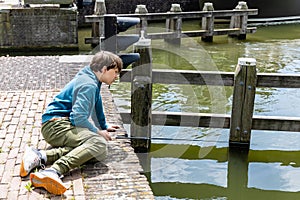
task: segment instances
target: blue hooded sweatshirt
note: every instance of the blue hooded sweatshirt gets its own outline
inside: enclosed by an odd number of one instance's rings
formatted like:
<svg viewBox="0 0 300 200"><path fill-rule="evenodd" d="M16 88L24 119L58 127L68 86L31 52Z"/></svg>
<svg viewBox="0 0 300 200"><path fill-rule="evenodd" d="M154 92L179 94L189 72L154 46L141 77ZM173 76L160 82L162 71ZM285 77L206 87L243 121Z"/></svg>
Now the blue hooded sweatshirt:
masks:
<svg viewBox="0 0 300 200"><path fill-rule="evenodd" d="M79 71L75 77L69 82L47 107L46 112L42 116L42 123L46 122L53 118L60 117L69 117L72 125L79 127L87 128L91 131L96 133L99 126L102 130L106 130L108 127L106 123L100 92L101 87L101 83L96 76L89 66L87 66ZM88 119L92 118L93 123Z"/></svg>

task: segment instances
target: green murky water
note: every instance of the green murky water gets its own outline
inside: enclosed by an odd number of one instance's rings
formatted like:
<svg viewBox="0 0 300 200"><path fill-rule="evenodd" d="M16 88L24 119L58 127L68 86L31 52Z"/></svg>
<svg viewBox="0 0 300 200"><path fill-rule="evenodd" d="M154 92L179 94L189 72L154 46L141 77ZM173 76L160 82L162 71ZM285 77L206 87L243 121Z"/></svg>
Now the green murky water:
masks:
<svg viewBox="0 0 300 200"><path fill-rule="evenodd" d="M228 151L228 130L223 129L152 126L152 137L163 139L152 141L151 153L146 156L141 154L141 159L157 200L174 199L231 199L241 200L278 199L292 200L300 198L300 133L288 132L252 131L251 144L249 152L239 153ZM274 26L258 27L257 33L247 35L247 40L240 41L224 36L216 36L213 43L203 43L197 38L187 38L182 40L182 45L180 49L169 46L162 41L152 41L153 61L153 68L166 69L178 69L216 71L234 71L239 57L250 57L256 59L258 72L295 73L300 72L300 24L283 24ZM155 84L153 90L153 102L152 109L158 111L191 112L222 113L231 114L232 92L232 87L177 85L169 85ZM255 100L254 115L291 116L300 117L300 89L257 88ZM112 90L119 110L130 110L130 83L120 83L112 85ZM197 22L184 23L184 29L197 29ZM149 26L156 30L159 24ZM84 51L89 51L89 46L85 46Z"/></svg>

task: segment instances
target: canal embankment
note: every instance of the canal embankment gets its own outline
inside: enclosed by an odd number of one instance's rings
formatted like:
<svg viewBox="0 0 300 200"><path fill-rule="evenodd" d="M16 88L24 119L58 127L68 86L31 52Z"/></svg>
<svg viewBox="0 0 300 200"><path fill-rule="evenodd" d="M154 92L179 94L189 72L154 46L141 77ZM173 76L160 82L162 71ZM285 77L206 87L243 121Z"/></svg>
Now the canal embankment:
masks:
<svg viewBox="0 0 300 200"><path fill-rule="evenodd" d="M88 164L76 169L65 175L63 182L70 187L62 196L56 197L41 189L36 188L32 190L25 186L29 183L29 178L20 178L19 173L20 164L26 144L41 149L49 148L49 145L45 142L40 133L41 123L41 116L46 106L63 86L72 78L81 67L89 62L81 59L79 63L71 57L73 64L59 56L34 56L0 57L0 58L0 69L2 72L0 76L0 169L0 199L52 199L56 198L69 199L154 199L152 191L140 165L139 160L127 141L114 139L109 144L109 154L105 161L93 164ZM114 133L111 137L116 138L116 135L124 135L126 132L124 128L119 114L116 108L108 88L105 84L101 90L108 123L120 125L121 129Z"/></svg>

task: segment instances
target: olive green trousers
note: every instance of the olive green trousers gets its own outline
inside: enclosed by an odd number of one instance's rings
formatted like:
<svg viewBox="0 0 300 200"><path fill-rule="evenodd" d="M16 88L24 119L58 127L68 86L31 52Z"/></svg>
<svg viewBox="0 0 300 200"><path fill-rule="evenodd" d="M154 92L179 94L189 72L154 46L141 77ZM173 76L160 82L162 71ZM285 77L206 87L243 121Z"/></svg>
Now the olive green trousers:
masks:
<svg viewBox="0 0 300 200"><path fill-rule="evenodd" d="M49 121L43 124L41 131L44 138L46 142L50 144L53 148L46 150L47 160L47 164L52 164L52 168L56 169L60 174L64 174L69 171L91 160L96 161L100 161L106 158L107 152L107 142L104 137L92 132L85 128L79 128L72 125L69 119L60 119L55 121Z"/></svg>

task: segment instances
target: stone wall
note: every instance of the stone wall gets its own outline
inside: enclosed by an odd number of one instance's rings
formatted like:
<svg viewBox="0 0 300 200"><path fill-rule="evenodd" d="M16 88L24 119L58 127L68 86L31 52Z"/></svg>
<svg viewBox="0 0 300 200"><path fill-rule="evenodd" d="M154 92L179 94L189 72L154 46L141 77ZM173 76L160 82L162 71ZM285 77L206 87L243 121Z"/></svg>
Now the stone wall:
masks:
<svg viewBox="0 0 300 200"><path fill-rule="evenodd" d="M156 12L166 12L170 10L171 6L171 4L180 4L182 9L182 11L186 12L189 11L198 11L200 10L199 5L199 0L106 0L105 2L108 14L109 13L134 13L137 5L141 4L146 5L147 10L152 13Z"/></svg>
<svg viewBox="0 0 300 200"><path fill-rule="evenodd" d="M3 48L7 47L22 48L30 47L31 48L46 48L57 47L61 48L68 47L76 48L78 46L77 21L77 11L72 9L64 8L24 8L20 9L0 10L0 47Z"/></svg>
<svg viewBox="0 0 300 200"><path fill-rule="evenodd" d="M176 3L179 4L184 12L193 11L200 11L199 0L105 0L108 15L109 14L123 14L134 13L137 5L141 4L146 5L146 7L149 13L166 12L170 10L172 4ZM84 18L85 15L92 15L93 13L94 6L95 0L93 0L89 5L87 4L82 6L78 6L79 16L79 25L81 26L85 25ZM81 5L80 0L77 0L77 5Z"/></svg>

